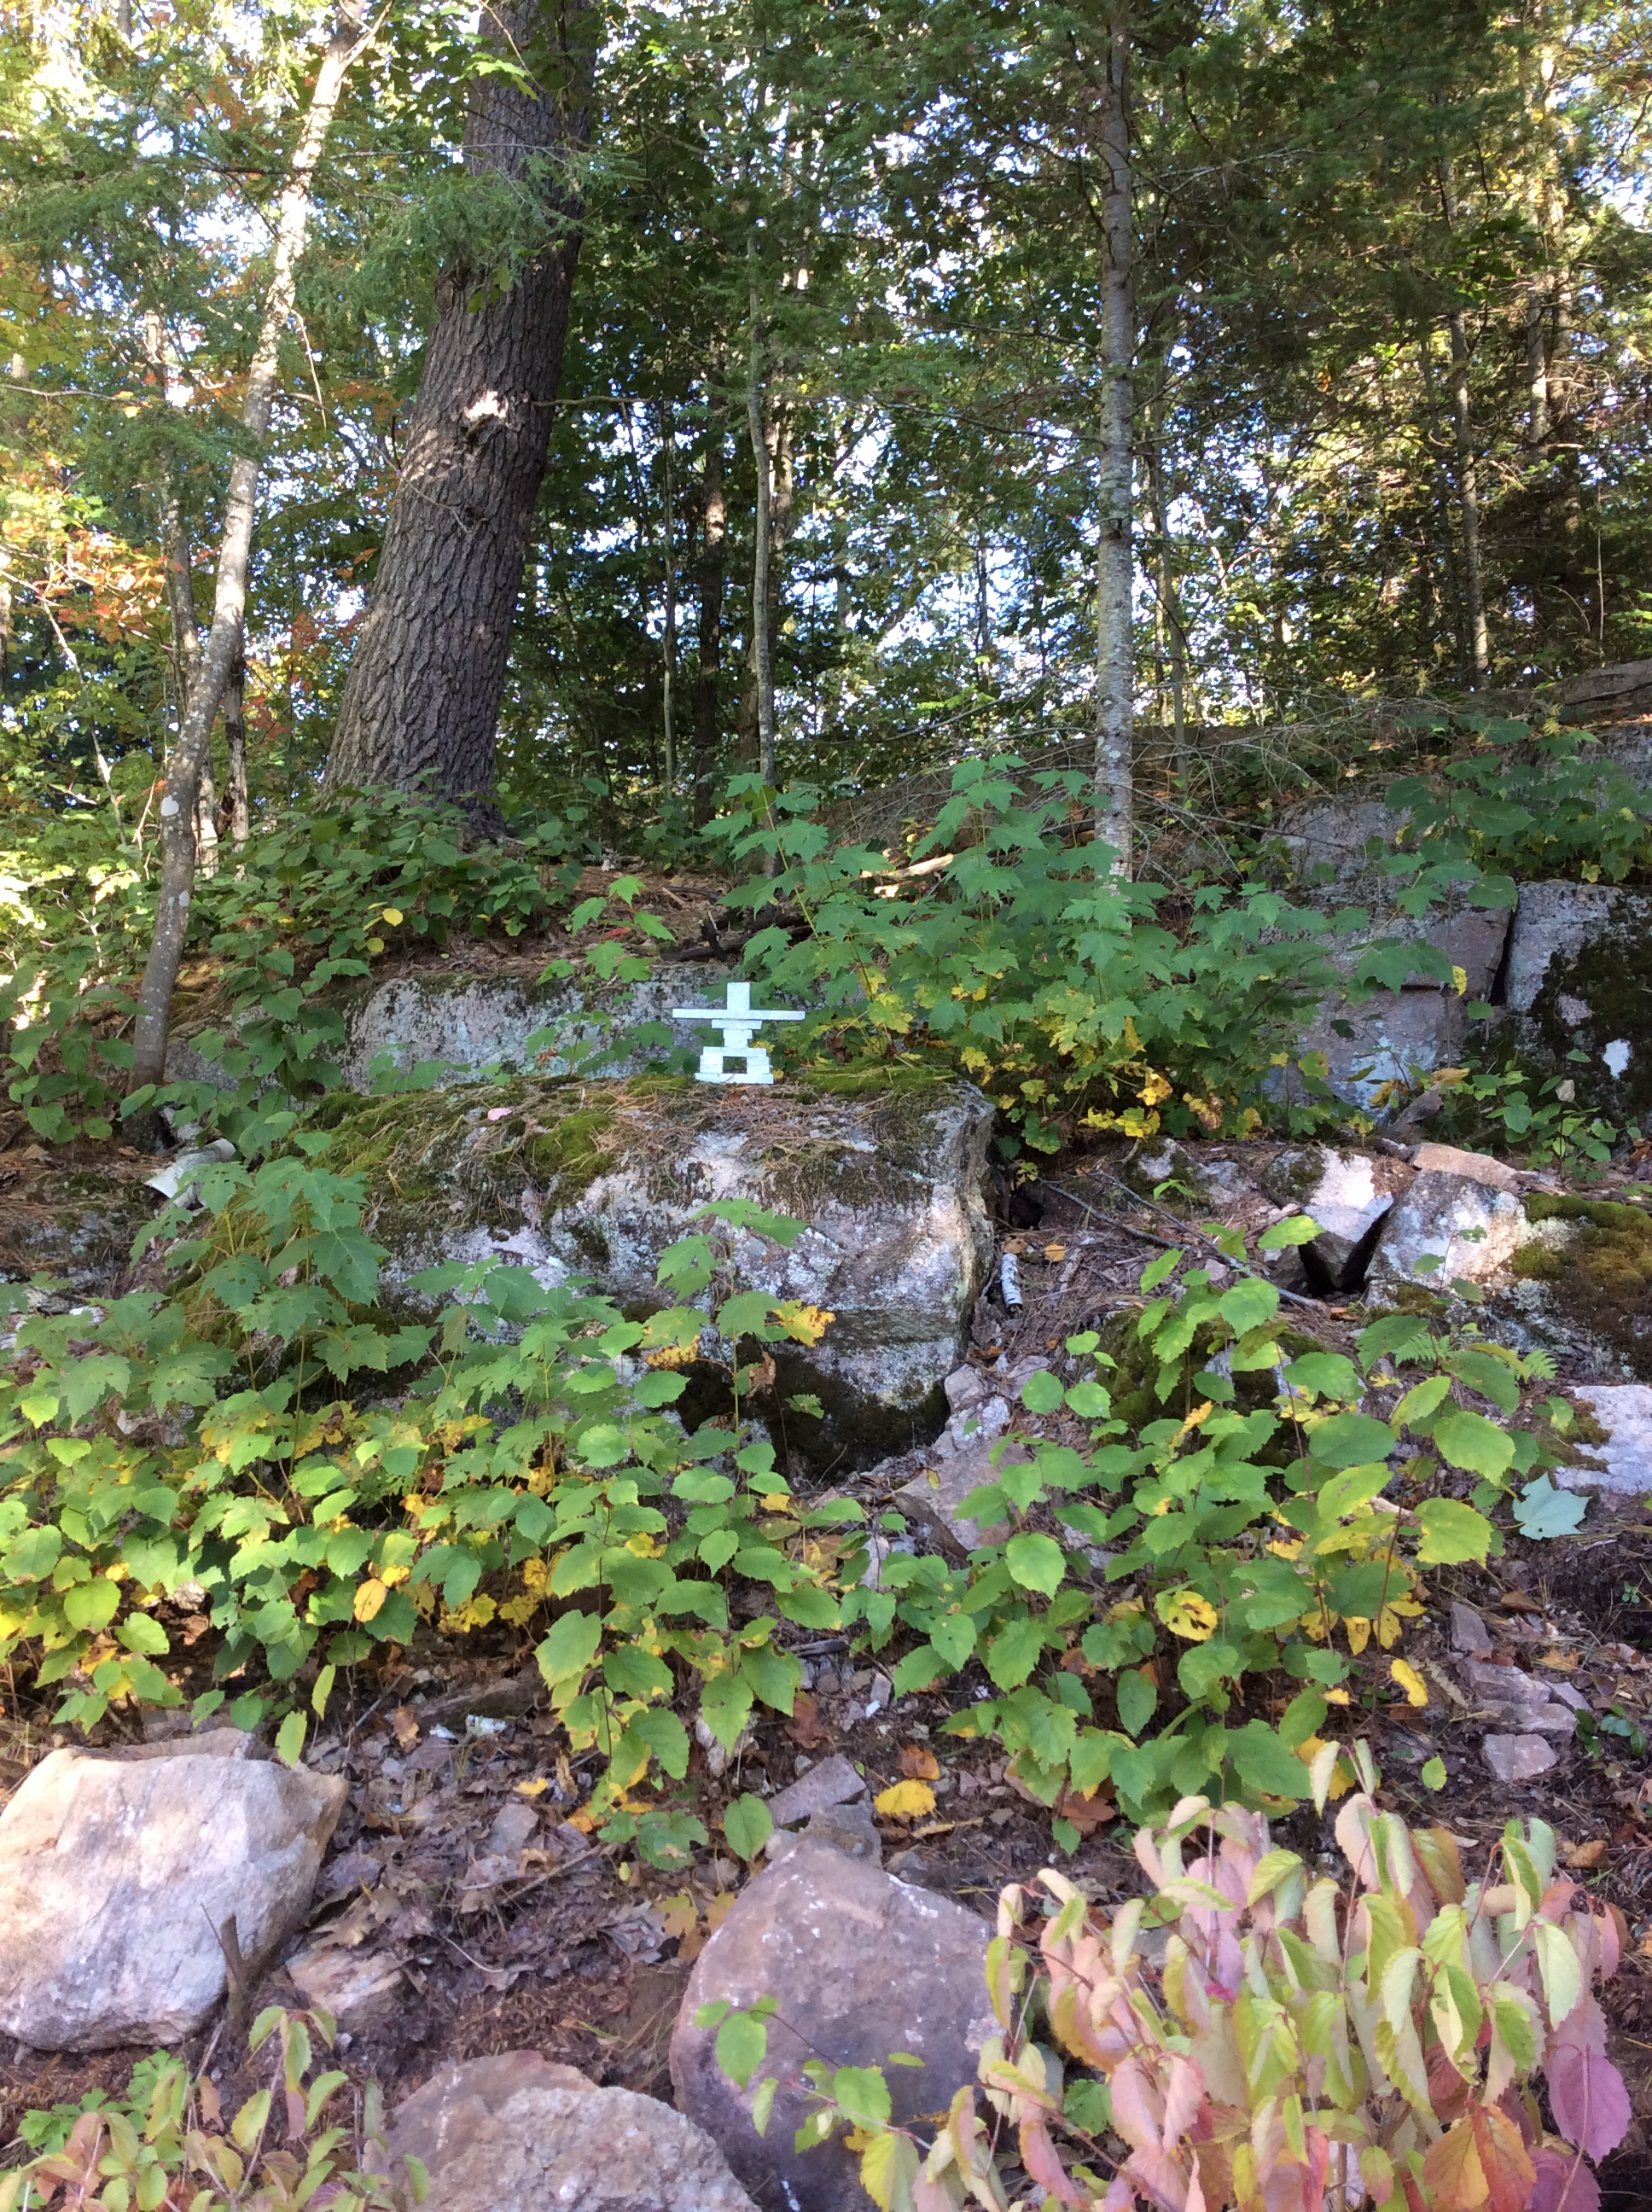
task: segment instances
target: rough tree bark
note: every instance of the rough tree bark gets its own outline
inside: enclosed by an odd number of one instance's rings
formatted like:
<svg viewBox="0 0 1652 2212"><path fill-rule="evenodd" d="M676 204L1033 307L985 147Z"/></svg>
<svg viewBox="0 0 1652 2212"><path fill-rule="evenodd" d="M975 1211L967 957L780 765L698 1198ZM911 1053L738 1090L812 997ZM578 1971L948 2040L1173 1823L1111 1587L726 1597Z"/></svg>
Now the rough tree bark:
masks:
<svg viewBox="0 0 1652 2212"><path fill-rule="evenodd" d="M1455 307L1447 316L1451 364L1450 386L1461 545L1461 565L1467 665L1463 672L1467 689L1481 689L1490 676L1490 651L1484 591L1477 459L1474 447L1470 388L1471 351L1462 309ZM1448 230L1455 229L1460 211L1454 169L1449 161L1441 166L1442 201Z"/></svg>
<svg viewBox="0 0 1652 2212"><path fill-rule="evenodd" d="M765 341L756 271L756 239L751 246L750 325L747 388L748 427L754 459L756 480L751 599L750 653L755 696L759 772L766 785L774 783L775 735L774 678L774 630L770 608L774 490Z"/></svg>
<svg viewBox="0 0 1652 2212"><path fill-rule="evenodd" d="M161 805L161 869L155 929L139 994L131 1082L133 1091L163 1081L171 1002L185 939L197 860L196 804L211 732L242 639L247 574L261 462L276 388L280 342L293 307L296 270L307 232L314 176L349 67L364 42L364 0L343 0L333 33L323 55L309 106L276 210L271 270L241 415L246 449L231 465L216 580L214 614L200 666L172 754Z"/></svg>
<svg viewBox="0 0 1652 2212"><path fill-rule="evenodd" d="M1108 18L1105 75L1099 117L1099 142L1103 170L1102 230L1105 255L1102 294L1102 356L1104 374L1096 597L1096 824L1097 840L1114 848L1113 873L1129 874L1133 838L1133 413L1132 374L1135 349L1133 208L1128 100L1130 28L1127 6L1115 0Z"/></svg>
<svg viewBox="0 0 1652 2212"><path fill-rule="evenodd" d="M587 0L495 0L483 9L484 39L529 70L534 90L501 73L481 77L472 94L464 154L472 174L498 174L531 190L549 228L544 246L501 287L502 270L465 266L447 270L437 285L438 320L430 338L378 567L349 672L326 773L327 786L381 786L461 802L482 829L499 826L492 800L497 724L513 621L547 453L578 250L580 200L568 164L589 143L596 17Z"/></svg>

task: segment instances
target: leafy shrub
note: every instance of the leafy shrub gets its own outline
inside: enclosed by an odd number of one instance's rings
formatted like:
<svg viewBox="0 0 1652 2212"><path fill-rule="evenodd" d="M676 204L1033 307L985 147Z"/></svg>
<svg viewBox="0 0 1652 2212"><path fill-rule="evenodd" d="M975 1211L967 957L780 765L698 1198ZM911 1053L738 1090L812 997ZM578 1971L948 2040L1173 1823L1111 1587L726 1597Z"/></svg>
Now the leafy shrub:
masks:
<svg viewBox="0 0 1652 2212"><path fill-rule="evenodd" d="M428 2179L416 2159L393 2185L387 2173L382 2099L374 2083L349 2121L324 2119L348 2084L342 2070L328 2069L306 2083L313 2063L313 2033L331 2049L334 2023L324 2012L288 2014L271 2008L255 2022L248 2041L252 2054L273 2043L273 2085L258 2091L226 2122L216 2087L206 2075L192 2081L181 2063L162 2052L135 2068L126 2097L113 2103L94 2092L80 2106L26 2114L19 2133L38 2153L26 2166L0 2176L0 2212L52 2205L73 2212L290 2212L312 2205L331 2212L400 2212L425 2199ZM276 2109L285 2123L281 2142L270 2139Z"/></svg>
<svg viewBox="0 0 1652 2212"><path fill-rule="evenodd" d="M1042 1873L1042 1899L1017 1885L1003 1891L986 1979L1000 2033L981 2046L979 2093L963 2087L930 2142L891 2124L889 2088L878 2069L804 2065L817 2102L799 2141L826 2142L843 2125L858 2130L863 2185L884 2212L954 2212L969 2202L999 2212L1024 2194L1017 2166L1048 2205L1186 2212L1319 2212L1361 2205L1385 2212L1595 2212L1599 2193L1584 2163L1616 2148L1631 2118L1623 2081L1604 2054L1605 2023L1594 1987L1615 1972L1625 1933L1616 1911L1590 1911L1578 1884L1556 1874L1555 1836L1544 1822L1509 1822L1485 1872L1469 1879L1449 1829L1413 1830L1376 1802L1376 1777L1363 1743L1353 1753L1364 1787L1340 1808L1335 1834L1351 1873L1341 1884L1273 1843L1261 1815L1191 1796L1134 1845L1154 1894L1127 1904L1108 1924L1059 1872ZM719 2057L744 2089L762 2069L772 2002L744 2013L705 2007L700 2022L719 2026ZM1315 1761L1315 1805L1323 1810L1336 1752L1329 1746ZM762 2082L753 2108L766 2116L774 2084ZM1558 2131L1545 2126L1540 2080Z"/></svg>

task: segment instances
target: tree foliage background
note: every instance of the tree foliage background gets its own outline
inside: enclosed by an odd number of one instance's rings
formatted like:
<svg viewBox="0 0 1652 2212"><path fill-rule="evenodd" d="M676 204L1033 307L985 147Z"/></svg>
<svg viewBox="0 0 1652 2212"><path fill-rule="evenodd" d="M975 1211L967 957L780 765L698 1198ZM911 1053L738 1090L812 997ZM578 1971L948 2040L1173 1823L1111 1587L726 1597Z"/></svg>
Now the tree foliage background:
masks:
<svg viewBox="0 0 1652 2212"><path fill-rule="evenodd" d="M614 842L705 813L727 771L755 762L750 403L756 387L774 486L770 600L780 775L847 790L987 745L1035 746L1081 730L1093 684L1102 259L1096 120L1108 11L1094 3L619 0L607 13L574 325L513 648L500 757L507 811L580 805ZM1187 729L1327 715L1352 700L1521 681L1644 651L1652 605L1648 526L1645 9L1594 0L1158 3L1132 14L1139 350L1134 374L1139 713ZM318 9L121 6L42 6L9 14L0 48L0 520L5 588L0 770L48 806L104 802L103 775L135 824L177 719L161 538L168 495L187 519L203 609L272 199L327 22ZM510 253L511 194L457 167L468 83L489 63L470 10L415 0L384 11L329 144L258 526L248 641L254 807L303 796L320 768L390 494L440 268L474 238Z"/></svg>

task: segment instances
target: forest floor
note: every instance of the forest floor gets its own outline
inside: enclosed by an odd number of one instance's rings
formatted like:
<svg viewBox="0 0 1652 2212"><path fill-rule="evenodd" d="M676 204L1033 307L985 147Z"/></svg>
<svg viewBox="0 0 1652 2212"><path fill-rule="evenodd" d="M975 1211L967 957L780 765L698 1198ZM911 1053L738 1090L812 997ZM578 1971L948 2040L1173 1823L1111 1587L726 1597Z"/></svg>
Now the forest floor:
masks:
<svg viewBox="0 0 1652 2212"><path fill-rule="evenodd" d="M690 1963L748 1874L714 1844L674 1875L629 1863L574 1825L592 1778L542 1708L531 1638L495 1622L459 1642L428 1634L357 1675L307 1760L351 1783L303 1943L331 1945L345 1975L401 1967L395 1998L349 2038L343 2061L353 2076L404 2094L445 2061L529 2046L613 2083L670 2097L665 2051ZM1388 1654L1370 1648L1350 1683L1384 1778L1383 1798L1419 1826L1444 1819L1473 1859L1489 1851L1510 1815L1544 1817L1559 1834L1568 1868L1628 1923L1627 1961L1604 1997L1639 2122L1602 2176L1606 2212L1640 2212L1652 2192L1652 1520L1639 1503L1598 1498L1575 1535L1535 1544L1515 1536L1490 1567L1437 1570L1404 1650L1430 1687L1425 1710L1385 1703ZM936 1765L935 1809L914 1824L879 1820L885 1866L990 1917L1001 1885L1027 1879L1052 1857L1048 1812L1020 1793L993 1745L944 1735L941 1726L976 1687L970 1678L896 1701L878 1659L796 1630L806 1687L790 1721L760 1708L749 1745L718 1775L696 1746L686 1790L713 1837L731 1796L779 1789L810 1762L841 1753L865 1771L872 1792ZM1031 1231L999 1225L999 1246L1018 1251L1026 1300L1018 1316L982 1301L971 1357L985 1369L1057 1348L1066 1334L1134 1305L1150 1218L1128 1207L1106 1221L1047 1187L1043 1218ZM1589 1700L1600 1733L1533 1787L1505 1788L1485 1770L1476 1723L1449 1668L1446 1617L1454 1599L1477 1608L1498 1652L1526 1668L1553 1668ZM53 2056L0 2050L0 2143L25 2111L123 2087L139 2051ZM1141 1887L1128 1829L1102 1792L1078 1811L1083 1839L1065 1868L1098 1903L1119 1902ZM15 1684L0 1743L0 1790L9 1790L53 1741L46 1700ZM1329 1349L1345 1349L1364 1316L1352 1299L1291 1314ZM218 2029L188 2054L213 2066L228 2096L254 2085L246 2056ZM1305 1807L1275 1823L1281 1838L1312 1857L1331 1848L1330 1823ZM924 1458L920 1453L842 1484L877 1510ZM208 1680L206 1620L183 1623L185 1670ZM256 2003L301 2001L279 1968L255 1992ZM113 1743L144 1730L137 1716L113 1714L96 1733ZM1437 1797L1421 1784L1419 1767L1437 1753L1450 1778ZM1295 1685L1260 1693L1274 1718ZM498 1850L530 1826L537 1850ZM1027 1425L1059 1434L1060 1415ZM1245 1146L1210 1147L1242 1164ZM149 1734L176 1723L152 1714Z"/></svg>

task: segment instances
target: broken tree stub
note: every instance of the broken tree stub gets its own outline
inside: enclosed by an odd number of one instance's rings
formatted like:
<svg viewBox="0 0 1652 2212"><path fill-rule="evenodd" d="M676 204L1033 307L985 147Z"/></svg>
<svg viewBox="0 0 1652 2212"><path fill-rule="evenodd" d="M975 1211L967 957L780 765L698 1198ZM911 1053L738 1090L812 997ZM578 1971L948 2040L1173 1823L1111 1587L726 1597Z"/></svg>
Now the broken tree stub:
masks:
<svg viewBox="0 0 1652 2212"><path fill-rule="evenodd" d="M308 1909L322 1854L345 1799L345 1781L240 1755L245 1741L223 1729L131 1757L59 1748L32 1769L0 1816L0 2030L39 2050L97 2051L132 2044L174 2045L197 2028L226 1990L226 1966L218 1932L233 1915L241 1956L255 1965L300 1924Z"/></svg>
<svg viewBox="0 0 1652 2212"><path fill-rule="evenodd" d="M709 1200L743 1200L805 1224L789 1248L736 1227L732 1273L740 1285L815 1306L833 1316L818 1346L778 1345L773 1407L759 1400L753 1412L783 1422L785 1449L803 1462L868 1464L932 1437L947 1416L943 1380L957 1366L992 1250L987 1146L994 1109L973 1085L947 1081L870 1092L793 1081L772 1089L704 1086L678 1077L584 1085L528 1076L508 1083L382 1099L333 1097L318 1116L336 1131L330 1166L365 1173L373 1197L365 1225L388 1253L385 1281L400 1297L410 1276L441 1261L496 1259L528 1268L547 1285L580 1277L635 1313L676 1302L656 1279L661 1254L680 1237L714 1227L701 1211ZM782 1409L785 1399L805 1393L821 1401L823 1416Z"/></svg>

